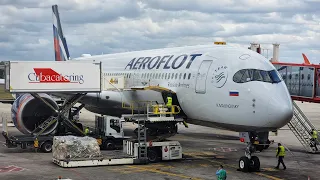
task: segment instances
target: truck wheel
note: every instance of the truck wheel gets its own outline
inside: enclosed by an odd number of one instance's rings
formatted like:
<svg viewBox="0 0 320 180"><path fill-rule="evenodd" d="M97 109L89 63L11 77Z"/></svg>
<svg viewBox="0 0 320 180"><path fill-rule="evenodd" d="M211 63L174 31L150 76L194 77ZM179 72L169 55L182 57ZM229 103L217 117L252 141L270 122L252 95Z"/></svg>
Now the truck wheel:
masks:
<svg viewBox="0 0 320 180"><path fill-rule="evenodd" d="M47 141L45 142L41 145L41 149L44 153L48 153L52 151L52 142L51 141Z"/></svg>
<svg viewBox="0 0 320 180"><path fill-rule="evenodd" d="M103 145L103 149L108 150L114 150L115 149L115 145L114 141L110 140L106 140Z"/></svg>
<svg viewBox="0 0 320 180"><path fill-rule="evenodd" d="M149 149L147 153L148 159L148 160L150 163L154 163L159 161L159 156L157 151L155 150L157 149Z"/></svg>

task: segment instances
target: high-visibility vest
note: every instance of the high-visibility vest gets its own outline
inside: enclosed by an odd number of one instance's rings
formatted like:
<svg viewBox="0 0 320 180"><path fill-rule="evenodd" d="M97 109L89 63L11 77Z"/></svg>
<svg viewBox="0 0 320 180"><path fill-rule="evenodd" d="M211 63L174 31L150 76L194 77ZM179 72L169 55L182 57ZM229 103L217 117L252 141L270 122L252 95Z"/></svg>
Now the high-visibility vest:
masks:
<svg viewBox="0 0 320 180"><path fill-rule="evenodd" d="M167 102L166 106L169 107L173 106L172 105L172 98L171 97L167 97Z"/></svg>
<svg viewBox="0 0 320 180"><path fill-rule="evenodd" d="M279 146L280 150L279 155L278 152L278 148L277 151L278 156L285 156L285 148L283 146Z"/></svg>
<svg viewBox="0 0 320 180"><path fill-rule="evenodd" d="M315 129L312 134L312 138L317 139L318 137L317 133L318 135L318 133Z"/></svg>
<svg viewBox="0 0 320 180"><path fill-rule="evenodd" d="M84 134L88 134L89 133L89 129L87 127L84 132Z"/></svg>

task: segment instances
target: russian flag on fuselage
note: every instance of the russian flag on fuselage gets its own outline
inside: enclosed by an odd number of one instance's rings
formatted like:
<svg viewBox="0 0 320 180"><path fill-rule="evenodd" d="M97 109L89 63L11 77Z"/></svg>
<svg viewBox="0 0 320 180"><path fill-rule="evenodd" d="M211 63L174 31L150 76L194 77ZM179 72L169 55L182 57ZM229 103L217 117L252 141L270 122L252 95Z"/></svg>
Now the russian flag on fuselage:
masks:
<svg viewBox="0 0 320 180"><path fill-rule="evenodd" d="M53 28L54 42L55 60L58 61L64 61L68 60L70 56L69 55L67 44L64 36L63 35L62 29L59 16L58 7L57 5L53 5L52 7L53 15Z"/></svg>
<svg viewBox="0 0 320 180"><path fill-rule="evenodd" d="M229 91L229 96L239 96L239 92L237 91Z"/></svg>

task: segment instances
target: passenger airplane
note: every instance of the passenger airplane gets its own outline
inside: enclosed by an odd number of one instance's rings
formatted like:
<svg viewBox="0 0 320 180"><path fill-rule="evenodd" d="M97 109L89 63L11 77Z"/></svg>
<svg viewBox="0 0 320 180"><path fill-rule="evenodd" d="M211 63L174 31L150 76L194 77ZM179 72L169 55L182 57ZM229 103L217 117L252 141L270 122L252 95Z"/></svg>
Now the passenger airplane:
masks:
<svg viewBox="0 0 320 180"><path fill-rule="evenodd" d="M128 86L135 87L147 86L151 85L165 88L173 91L173 104L179 105L183 111L181 115L188 123L211 127L216 127L241 132L257 133L260 143L266 144L268 140L268 132L279 129L288 123L293 115L292 100L285 84L274 66L263 56L246 48L240 48L227 45L202 45L157 49L82 57L70 59L67 44L62 32L57 5L52 6L54 22L53 24L55 57L56 61L71 61L94 60L102 63L104 75L113 76L125 76ZM167 92L159 92L151 90L138 91L104 91L100 93L89 93L79 101L85 104L84 108L94 113L119 117L123 114L131 113L126 109L122 108L122 102L130 103L132 101L156 101L164 104ZM37 104L29 94L20 95L14 102L12 110L15 123L19 121L25 128L19 130L25 133L30 132L42 118L35 118L51 112L44 107ZM164 123L149 128L153 130L164 129L172 129L175 124L169 126ZM53 94L66 99L69 94ZM42 95L49 99L54 102L48 95Z"/></svg>

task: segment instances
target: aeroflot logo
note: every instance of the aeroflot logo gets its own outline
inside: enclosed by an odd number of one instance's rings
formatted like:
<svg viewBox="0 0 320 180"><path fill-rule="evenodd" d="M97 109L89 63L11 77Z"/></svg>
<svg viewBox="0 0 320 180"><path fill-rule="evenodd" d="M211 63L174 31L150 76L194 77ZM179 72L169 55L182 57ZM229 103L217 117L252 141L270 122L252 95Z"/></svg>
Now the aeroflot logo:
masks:
<svg viewBox="0 0 320 180"><path fill-rule="evenodd" d="M185 66L186 69L189 69L192 64L193 61L198 57L202 55L203 54L190 54L189 57L186 53L181 55L176 55L178 56L173 55L169 55L150 57L138 57L134 58L129 62L125 68L126 69L174 69L178 69L181 67Z"/></svg>
<svg viewBox="0 0 320 180"><path fill-rule="evenodd" d="M70 74L60 74L50 68L33 68L34 70L34 72L28 74L29 83L76 83L83 84L84 82L84 80L83 75L75 75L74 73Z"/></svg>

